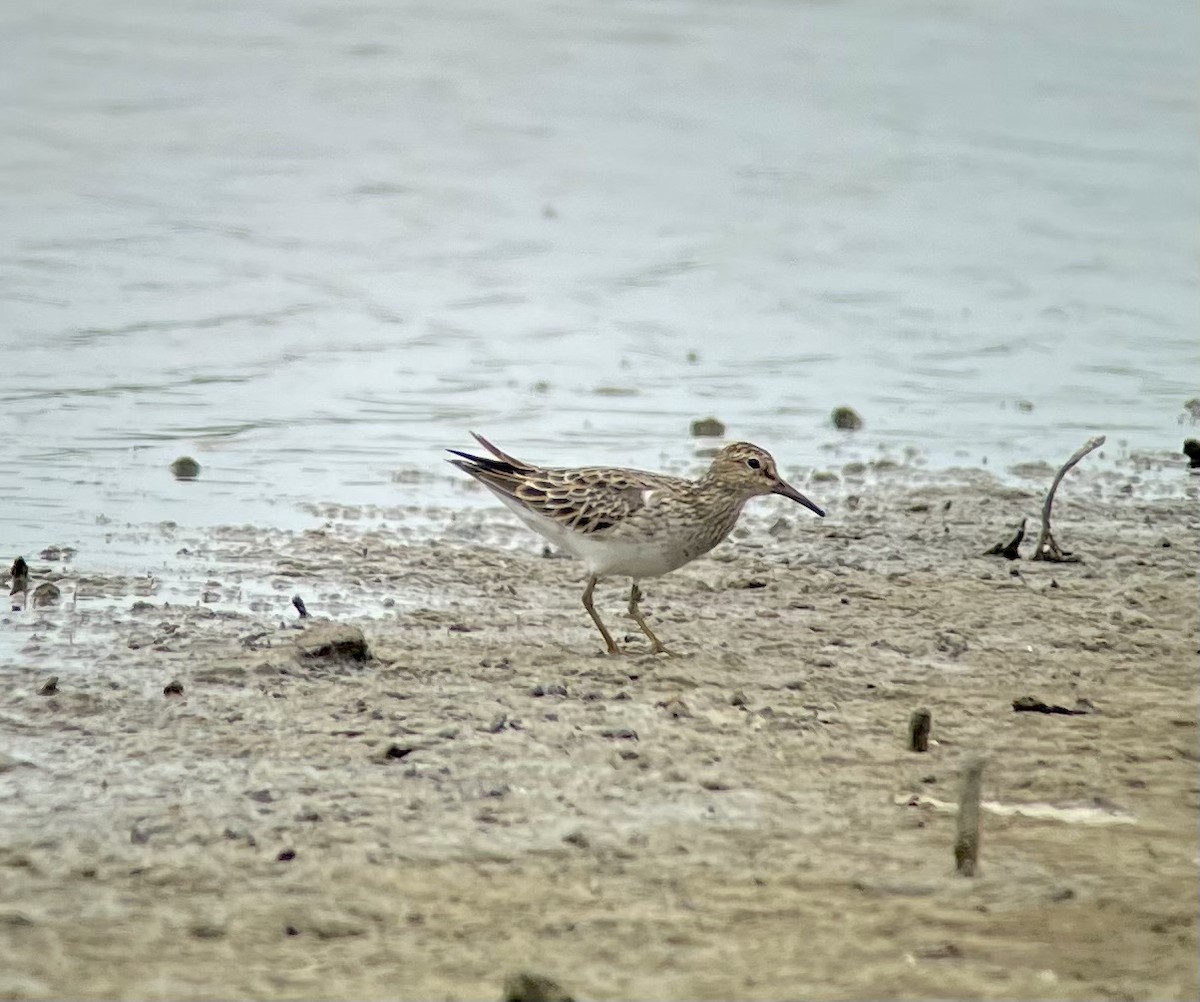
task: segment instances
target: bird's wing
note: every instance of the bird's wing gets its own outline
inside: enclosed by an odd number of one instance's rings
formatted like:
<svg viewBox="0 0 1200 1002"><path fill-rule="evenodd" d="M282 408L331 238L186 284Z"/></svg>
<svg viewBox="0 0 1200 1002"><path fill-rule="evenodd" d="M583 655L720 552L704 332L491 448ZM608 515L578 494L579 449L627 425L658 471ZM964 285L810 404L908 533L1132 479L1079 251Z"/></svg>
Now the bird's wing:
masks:
<svg viewBox="0 0 1200 1002"><path fill-rule="evenodd" d="M472 436L484 448L493 456L498 459L511 465L515 468L523 468L532 469L533 467L504 452L478 433L471 432Z"/></svg>
<svg viewBox="0 0 1200 1002"><path fill-rule="evenodd" d="M573 531L588 535L606 533L617 529L638 513L654 503L656 491L690 482L636 470L601 468L541 468L513 459L478 436L476 437L496 458L481 457L454 450L447 450L460 458L449 461L471 475L497 494L514 502Z"/></svg>

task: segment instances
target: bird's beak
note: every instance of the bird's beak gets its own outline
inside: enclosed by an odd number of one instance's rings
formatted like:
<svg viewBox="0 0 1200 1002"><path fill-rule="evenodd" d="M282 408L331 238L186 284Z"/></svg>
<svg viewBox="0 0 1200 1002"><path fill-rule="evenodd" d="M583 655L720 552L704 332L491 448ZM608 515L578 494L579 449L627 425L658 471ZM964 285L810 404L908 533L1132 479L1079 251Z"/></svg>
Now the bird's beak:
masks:
<svg viewBox="0 0 1200 1002"><path fill-rule="evenodd" d="M773 492L788 498L802 505L821 517L825 517L825 511L794 488L784 481L779 480L776 485Z"/></svg>

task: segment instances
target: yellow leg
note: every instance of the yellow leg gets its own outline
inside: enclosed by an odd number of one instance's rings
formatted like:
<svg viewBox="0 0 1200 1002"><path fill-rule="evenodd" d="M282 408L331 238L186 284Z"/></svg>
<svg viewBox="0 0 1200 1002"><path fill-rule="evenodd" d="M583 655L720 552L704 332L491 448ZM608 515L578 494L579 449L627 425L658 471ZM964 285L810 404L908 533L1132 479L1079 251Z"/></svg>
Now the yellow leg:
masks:
<svg viewBox="0 0 1200 1002"><path fill-rule="evenodd" d="M597 577L593 575L589 577L582 599L583 605L603 637L606 644L608 655L620 654L621 650L616 645L611 635L597 613L592 600L594 588L597 582Z"/></svg>
<svg viewBox="0 0 1200 1002"><path fill-rule="evenodd" d="M652 653L671 653L659 640L641 615L638 604L641 597L640 588L635 580L631 587L628 610L630 615L636 622L641 630L652 643Z"/></svg>

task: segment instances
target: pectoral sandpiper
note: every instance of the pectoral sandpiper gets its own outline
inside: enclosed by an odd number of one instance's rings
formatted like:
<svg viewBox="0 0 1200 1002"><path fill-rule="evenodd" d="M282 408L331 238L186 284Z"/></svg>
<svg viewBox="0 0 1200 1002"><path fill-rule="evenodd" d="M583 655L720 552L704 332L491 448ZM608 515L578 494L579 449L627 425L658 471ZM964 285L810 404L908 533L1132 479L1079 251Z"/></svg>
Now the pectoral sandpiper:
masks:
<svg viewBox="0 0 1200 1002"><path fill-rule="evenodd" d="M598 578L623 575L632 579L628 612L651 643L653 653L668 653L639 611L640 579L659 576L676 569L714 548L731 532L747 500L760 495L780 494L824 517L824 511L780 477L773 456L757 446L741 442L728 445L718 453L707 471L697 481L619 467L544 468L519 460L472 433L490 457L448 450L460 458L449 461L484 484L529 527L584 562L589 573L581 602L604 639L608 654L622 653L594 608L593 594Z"/></svg>

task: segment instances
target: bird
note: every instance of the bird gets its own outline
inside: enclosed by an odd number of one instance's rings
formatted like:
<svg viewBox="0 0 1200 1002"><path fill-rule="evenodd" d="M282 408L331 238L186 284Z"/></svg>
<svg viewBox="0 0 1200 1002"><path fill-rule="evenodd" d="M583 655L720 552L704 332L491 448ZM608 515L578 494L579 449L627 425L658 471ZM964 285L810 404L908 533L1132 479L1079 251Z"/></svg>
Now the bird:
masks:
<svg viewBox="0 0 1200 1002"><path fill-rule="evenodd" d="M608 655L623 654L594 607L593 594L598 580L612 576L631 578L628 612L657 654L671 654L654 633L639 610L642 592L638 582L674 571L714 548L731 533L745 504L754 497L777 493L824 517L825 511L781 478L775 461L768 451L747 442L734 442L719 450L708 469L696 480L626 468L599 466L573 468L540 466L517 459L474 432L470 433L489 455L478 455L454 449L446 450L457 458L447 460L485 486L534 531L584 563L588 574L581 602L603 638Z"/></svg>

